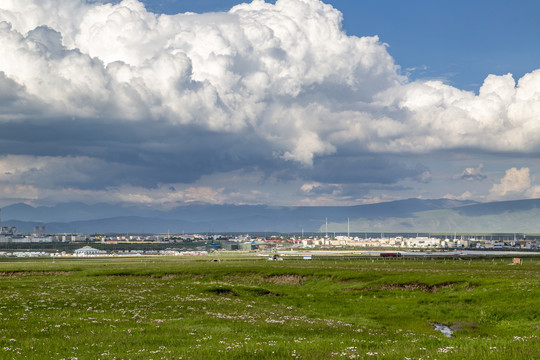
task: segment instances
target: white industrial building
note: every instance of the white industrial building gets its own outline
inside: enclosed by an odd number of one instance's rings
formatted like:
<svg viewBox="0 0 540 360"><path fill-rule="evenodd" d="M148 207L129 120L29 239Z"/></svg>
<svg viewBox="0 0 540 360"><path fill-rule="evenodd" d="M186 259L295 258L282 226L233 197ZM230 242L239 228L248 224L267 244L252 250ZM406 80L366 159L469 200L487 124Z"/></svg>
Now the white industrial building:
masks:
<svg viewBox="0 0 540 360"><path fill-rule="evenodd" d="M88 246L84 246L83 248L77 249L74 252L74 256L83 257L85 257L102 256L106 254L106 251L93 248Z"/></svg>

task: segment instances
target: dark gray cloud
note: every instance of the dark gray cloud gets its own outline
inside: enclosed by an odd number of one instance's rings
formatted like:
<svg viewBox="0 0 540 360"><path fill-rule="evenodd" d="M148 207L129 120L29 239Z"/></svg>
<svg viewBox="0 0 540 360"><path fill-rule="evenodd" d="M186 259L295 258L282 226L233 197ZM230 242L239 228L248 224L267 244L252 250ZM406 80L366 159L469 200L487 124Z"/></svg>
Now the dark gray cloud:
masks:
<svg viewBox="0 0 540 360"><path fill-rule="evenodd" d="M4 109L9 109L8 105L10 105L19 98L18 93L22 90L21 86L11 79L7 78L4 72L0 71L0 105Z"/></svg>
<svg viewBox="0 0 540 360"><path fill-rule="evenodd" d="M85 188L102 188L124 184L149 187L154 187L161 183L189 183L194 182L204 175L241 169L258 168L269 169L278 167L270 146L253 135L246 134L214 132L192 126L174 126L161 122L150 122L144 126L135 127L126 122L99 122L94 119L80 121L48 119L37 123L33 121L15 122L0 124L0 153L7 154L46 157L82 157L87 158L76 168L65 169L84 176L72 176L68 173L53 177L51 185L47 180L53 173L62 172L61 169L35 170L28 172L22 180L35 184L40 181L43 185L56 186L76 185Z"/></svg>
<svg viewBox="0 0 540 360"><path fill-rule="evenodd" d="M377 155L343 156L336 155L323 157L316 159L312 169L302 171L301 174L309 179L323 183L338 184L382 184L386 185L395 184L406 179L413 179L417 181L424 182L429 181L429 170L426 166L420 165L409 166L401 159L388 155Z"/></svg>

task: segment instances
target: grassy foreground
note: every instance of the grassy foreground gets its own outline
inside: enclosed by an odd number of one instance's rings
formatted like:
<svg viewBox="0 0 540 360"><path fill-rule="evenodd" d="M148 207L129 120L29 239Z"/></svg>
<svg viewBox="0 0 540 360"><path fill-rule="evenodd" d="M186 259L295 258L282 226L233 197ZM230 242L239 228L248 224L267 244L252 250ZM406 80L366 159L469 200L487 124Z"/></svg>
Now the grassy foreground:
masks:
<svg viewBox="0 0 540 360"><path fill-rule="evenodd" d="M540 359L540 259L526 259L523 265L509 266L509 259L461 261L361 260L316 259L312 261L290 260L271 262L256 258L228 259L213 263L209 257L200 259L160 258L102 259L39 261L0 261L0 359L368 359ZM455 332L451 338L433 329L435 323L447 325Z"/></svg>

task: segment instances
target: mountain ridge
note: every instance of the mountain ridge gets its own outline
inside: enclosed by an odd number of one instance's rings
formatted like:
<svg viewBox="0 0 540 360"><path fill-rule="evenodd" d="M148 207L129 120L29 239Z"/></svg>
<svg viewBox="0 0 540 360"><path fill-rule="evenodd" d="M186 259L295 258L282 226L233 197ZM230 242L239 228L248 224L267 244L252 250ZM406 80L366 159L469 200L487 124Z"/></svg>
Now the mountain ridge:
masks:
<svg viewBox="0 0 540 360"><path fill-rule="evenodd" d="M464 232L470 229L490 232L492 228L502 232L501 225L508 226L511 218L513 228L521 228L540 232L540 225L536 225L535 218L540 211L540 199L531 199L483 203L445 199L419 199L414 198L381 203L350 206L312 206L281 207L261 205L208 205L200 204L180 206L167 210L160 210L100 203L90 205L82 203L67 203L50 206L35 207L21 203L7 206L2 209L2 226L17 226L20 232L27 233L32 231L35 225L45 226L47 232L111 233L142 232L148 233L181 232L252 232L256 231L283 232L314 232L325 230L326 218L329 223L329 231L345 232L348 225L352 231L417 231L422 232L439 230Z"/></svg>

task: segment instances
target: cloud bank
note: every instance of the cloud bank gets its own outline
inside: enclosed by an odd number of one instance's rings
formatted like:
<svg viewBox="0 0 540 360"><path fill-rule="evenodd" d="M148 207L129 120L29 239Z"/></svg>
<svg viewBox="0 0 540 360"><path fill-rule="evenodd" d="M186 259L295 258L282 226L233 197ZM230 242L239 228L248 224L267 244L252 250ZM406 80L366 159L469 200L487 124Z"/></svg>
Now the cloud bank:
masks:
<svg viewBox="0 0 540 360"><path fill-rule="evenodd" d="M151 13L138 0L125 0L115 5L79 0L5 0L0 7L0 149L7 157L0 159L1 167L9 167L0 180L6 186L42 186L54 188L104 189L125 184L158 190L164 184L190 183L213 173L250 169L275 174L284 169L303 174L307 183L324 183L308 190L327 188L334 192L339 183L395 183L403 178L425 183L431 180L431 171L421 164L396 165L394 160L382 160L388 166L380 171L401 168L407 170L376 181L358 173L358 167L345 165L344 179L322 178L317 167L333 168L331 158L344 159L346 164L368 164L367 173L378 169L378 159L406 153L417 154L456 149L513 153L537 153L540 149L540 70L533 71L517 81L510 75L488 75L478 94L460 90L439 81L409 81L378 37L350 37L342 30L342 13L319 0L278 0L274 5L260 0L235 6L225 13L162 15ZM464 173L462 177L481 180L480 168Z"/></svg>
<svg viewBox="0 0 540 360"><path fill-rule="evenodd" d="M504 177L500 179L499 183L494 184L490 190L489 199L496 200L505 199L538 198L540 195L540 186L534 185L533 182L534 178L531 176L529 168L523 168L519 169L515 168L507 169Z"/></svg>

